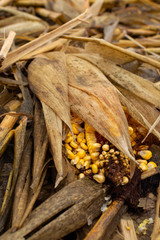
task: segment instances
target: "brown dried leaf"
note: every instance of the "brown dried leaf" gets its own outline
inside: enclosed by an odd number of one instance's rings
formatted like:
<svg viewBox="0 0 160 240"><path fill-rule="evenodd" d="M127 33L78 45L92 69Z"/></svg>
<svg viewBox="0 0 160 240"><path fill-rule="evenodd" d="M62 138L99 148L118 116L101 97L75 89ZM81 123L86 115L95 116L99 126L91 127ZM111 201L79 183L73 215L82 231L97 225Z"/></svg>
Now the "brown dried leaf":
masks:
<svg viewBox="0 0 160 240"><path fill-rule="evenodd" d="M111 82L117 86L120 86L140 97L146 101L160 108L160 92L158 88L156 88L154 84L146 79L145 79L134 74L118 66L113 62L107 59L105 59L95 55L90 55L81 54L77 55L89 61L95 65L109 78Z"/></svg>
<svg viewBox="0 0 160 240"><path fill-rule="evenodd" d="M68 98L68 83L66 71L65 55L62 53L56 53L56 52L52 55L54 55L54 60L52 61L48 59L38 58L33 61L30 65L28 71L28 78L31 89L38 97L41 101L47 104L57 115L60 119L64 121L67 126L71 129L70 118L70 110Z"/></svg>
<svg viewBox="0 0 160 240"><path fill-rule="evenodd" d="M86 45L85 49L87 53L92 54L94 53L100 55L100 56L108 59L113 61L118 64L124 64L132 61L135 59L131 56L127 56L126 54L119 51L110 47L101 45L97 43L93 42L88 42Z"/></svg>
<svg viewBox="0 0 160 240"><path fill-rule="evenodd" d="M54 160L55 165L58 173L57 179L55 184L55 188L57 186L62 179L66 176L67 172L67 168L65 160L62 157L62 121L54 112L50 107L43 102L42 103L47 130L48 133L51 146L52 153Z"/></svg>
<svg viewBox="0 0 160 240"><path fill-rule="evenodd" d="M122 88L117 88L121 91L119 93L119 97L123 105L127 107L129 114L147 129L150 129L152 125L153 125L160 115L158 110L151 104L147 102L128 91ZM158 138L160 139L160 123L157 123L157 124L153 130L152 128L152 133Z"/></svg>
<svg viewBox="0 0 160 240"><path fill-rule="evenodd" d="M127 121L115 89L114 87L103 74L101 71L87 61L72 55L68 55L67 58L68 73L69 79L69 97L72 110L77 114L86 122L93 126L98 132L106 138L120 150L123 152L133 160L134 160L133 154L128 131L128 126Z"/></svg>

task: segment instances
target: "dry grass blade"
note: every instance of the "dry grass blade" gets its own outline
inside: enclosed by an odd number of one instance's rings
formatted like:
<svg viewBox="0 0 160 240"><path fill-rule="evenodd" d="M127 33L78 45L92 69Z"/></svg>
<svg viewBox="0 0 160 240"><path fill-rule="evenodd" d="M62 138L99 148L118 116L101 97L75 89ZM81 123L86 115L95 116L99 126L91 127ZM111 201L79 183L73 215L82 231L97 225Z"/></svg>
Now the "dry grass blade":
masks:
<svg viewBox="0 0 160 240"><path fill-rule="evenodd" d="M87 10L83 13L77 17L66 23L55 30L52 31L26 44L11 52L3 62L1 67L0 70L1 71L9 66L19 60L27 54L46 43L56 38L57 37L61 36L69 30L78 25L82 22L80 21L86 20L98 13L102 5L103 1L104 0L97 0L92 6L92 7Z"/></svg>
<svg viewBox="0 0 160 240"><path fill-rule="evenodd" d="M133 154L128 131L128 126L127 121L125 116L116 91L114 87L98 68L97 68L88 62L79 58L71 55L67 57L68 72L69 82L69 97L72 110L78 115L86 122L93 126L97 131L107 139L120 150L133 160L134 160Z"/></svg>
<svg viewBox="0 0 160 240"><path fill-rule="evenodd" d="M15 192L13 207L12 227L13 230L17 229L22 218L27 204L29 190L30 178L30 166L31 160L32 146L32 142L30 141L28 141L27 145L24 150L21 163L18 177L16 185Z"/></svg>
<svg viewBox="0 0 160 240"><path fill-rule="evenodd" d="M157 125L159 124L160 120L160 114L153 124L149 130L147 134L143 140L144 143L145 140L151 132L153 132ZM160 140L160 135L159 138ZM160 131L159 132L160 134Z"/></svg>
<svg viewBox="0 0 160 240"><path fill-rule="evenodd" d="M48 54L51 55L49 54L53 55L51 54L53 53L48 51L52 50L53 51L55 49L60 49L66 44L68 40L66 39L59 38L58 40L54 40L53 42L50 42L42 46L42 47L35 50L26 55L22 58L23 60L32 58L37 56L38 57L37 55L40 54L47 52L49 52ZM81 28L83 29L79 29L75 31L75 28L72 34L74 34L76 36L80 36L84 34L85 30L85 29Z"/></svg>
<svg viewBox="0 0 160 240"><path fill-rule="evenodd" d="M0 52L0 59L2 59L6 58L7 55L10 49L13 42L14 38L16 34L14 31L10 31L8 36L6 40L5 40Z"/></svg>
<svg viewBox="0 0 160 240"><path fill-rule="evenodd" d="M48 147L48 137L45 122L44 117L40 103L39 103L37 99L35 104L34 123L34 157L32 175L33 173L32 179L32 183L31 187L33 190L34 193L40 181L40 180L46 154Z"/></svg>
<svg viewBox="0 0 160 240"><path fill-rule="evenodd" d="M160 226L160 216L159 218L160 214L160 183L159 186L157 190L158 192L157 201L155 215L154 226L153 231L151 236L151 240L159 240L160 238L160 232L159 234Z"/></svg>
<svg viewBox="0 0 160 240"><path fill-rule="evenodd" d="M39 99L47 105L56 113L59 118L63 120L67 126L71 129L70 118L70 111L68 97L68 82L67 78L66 71L65 55L62 53L56 53L54 54L53 55L53 61L47 59L39 58L35 59L30 65L28 70L29 76L29 83L32 90L38 97Z"/></svg>
<svg viewBox="0 0 160 240"><path fill-rule="evenodd" d="M0 7L0 10L3 11L7 12L18 17L24 18L25 19L34 21L35 20L42 22L43 22L43 20L33 15L23 11L16 10L15 8L7 7Z"/></svg>
<svg viewBox="0 0 160 240"><path fill-rule="evenodd" d="M7 186L4 196L2 206L0 210L0 232L2 232L4 230L6 222L9 212L11 205L11 198L12 192L11 194L12 182L13 174L13 170L10 171L12 172L10 172L7 184Z"/></svg>
<svg viewBox="0 0 160 240"><path fill-rule="evenodd" d="M7 117L6 115L0 124L1 131L0 132L0 142L4 141L3 140L9 132L13 127L18 119L18 117L17 116L13 117L15 116L11 116L7 115ZM15 110L20 106L21 102L19 101L15 101L14 102L10 102L10 104L8 106L12 105L11 106L11 111Z"/></svg>
<svg viewBox="0 0 160 240"><path fill-rule="evenodd" d="M20 123L20 124L15 130L15 136L14 159L13 168L14 172L13 177L13 189L14 187L14 186L17 180L17 176L18 176L20 164L21 159L24 148L25 137L26 131L27 121L27 117L23 117L23 118Z"/></svg>
<svg viewBox="0 0 160 240"><path fill-rule="evenodd" d="M14 1L12 0L1 0L0 5L1 6L5 6L11 3L12 2Z"/></svg>
<svg viewBox="0 0 160 240"><path fill-rule="evenodd" d="M5 29L5 34L8 35L10 31L14 31L17 35L22 35L26 33L30 34L35 32L39 32L42 33L45 29L45 25L42 23L38 21L26 21L22 20L17 23L10 25L6 26ZM4 35L4 27L0 28L0 37L3 37Z"/></svg>
<svg viewBox="0 0 160 240"><path fill-rule="evenodd" d="M160 108L160 92L155 86L153 83L126 70L120 67L116 66L117 65L113 62L103 58L92 55L87 55L81 54L79 56L91 62L97 66L109 79L109 80L117 86L120 86L124 88L130 92L134 94L148 102Z"/></svg>
<svg viewBox="0 0 160 240"><path fill-rule="evenodd" d="M28 216L31 212L36 201L41 189L44 182L45 177L46 175L46 171L48 170L44 169L44 172L43 172L38 186L34 194L31 198L27 205L25 212L22 218L20 223L19 224L18 228L21 228L24 223L24 222Z"/></svg>
<svg viewBox="0 0 160 240"><path fill-rule="evenodd" d="M106 58L113 61L113 59L115 63L122 64L129 62L136 59L143 62L147 63L158 68L160 68L160 63L157 61L153 59L139 54L122 48L114 45L114 44L104 41L103 39L93 38L78 37L72 36L65 36L65 38L70 39L77 40L81 41L88 42L86 49L87 53L93 54L99 54L101 57Z"/></svg>

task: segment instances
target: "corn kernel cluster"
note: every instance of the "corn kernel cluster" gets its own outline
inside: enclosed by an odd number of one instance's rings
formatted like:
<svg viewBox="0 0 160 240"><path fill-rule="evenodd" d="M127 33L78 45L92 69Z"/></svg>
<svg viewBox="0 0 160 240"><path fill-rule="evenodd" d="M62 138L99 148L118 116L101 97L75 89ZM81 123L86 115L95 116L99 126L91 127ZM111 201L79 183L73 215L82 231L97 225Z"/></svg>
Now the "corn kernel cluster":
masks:
<svg viewBox="0 0 160 240"><path fill-rule="evenodd" d="M77 168L79 172L79 178L83 178L87 176L93 179L99 183L105 183L106 178L116 185L124 185L128 183L130 178L130 159L124 154L120 151L102 136L98 133L87 123L82 122L79 118L75 117L71 121L74 137L70 131L65 140L65 145L67 156L71 164ZM152 153L149 149L149 145L141 145L139 144L142 139L146 134L146 130L140 125L134 122L133 119L130 119L129 126L129 131L131 143L138 163L139 163L139 168L143 171L156 167L156 164L153 162L147 162L152 158Z"/></svg>

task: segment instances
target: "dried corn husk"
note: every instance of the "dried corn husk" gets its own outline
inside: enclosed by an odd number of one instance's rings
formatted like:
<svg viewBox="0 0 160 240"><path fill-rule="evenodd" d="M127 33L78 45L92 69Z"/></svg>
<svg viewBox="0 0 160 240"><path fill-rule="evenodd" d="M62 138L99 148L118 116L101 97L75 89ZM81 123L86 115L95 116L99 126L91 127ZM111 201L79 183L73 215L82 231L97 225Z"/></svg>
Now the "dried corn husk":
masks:
<svg viewBox="0 0 160 240"><path fill-rule="evenodd" d="M77 114L86 122L93 126L98 132L110 141L110 142L127 155L133 160L134 159L130 142L128 130L128 125L121 105L114 87L98 68L97 68L88 62L77 57L76 56L68 55L67 60L69 83L69 96L70 100L71 108Z"/></svg>

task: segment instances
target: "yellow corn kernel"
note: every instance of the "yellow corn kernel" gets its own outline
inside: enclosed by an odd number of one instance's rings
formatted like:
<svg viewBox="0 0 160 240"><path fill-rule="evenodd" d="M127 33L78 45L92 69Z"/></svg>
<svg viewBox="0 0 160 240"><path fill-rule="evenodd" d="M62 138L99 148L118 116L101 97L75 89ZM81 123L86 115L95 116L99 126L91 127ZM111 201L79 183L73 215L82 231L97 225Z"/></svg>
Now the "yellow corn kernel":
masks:
<svg viewBox="0 0 160 240"><path fill-rule="evenodd" d="M91 147L93 152L98 152L100 150L101 146L101 144L99 143L93 143Z"/></svg>
<svg viewBox="0 0 160 240"><path fill-rule="evenodd" d="M138 159L137 162L140 163L138 164L143 163L147 165L147 160L142 159Z"/></svg>
<svg viewBox="0 0 160 240"><path fill-rule="evenodd" d="M99 159L95 161L94 160L94 164L96 164L99 168L100 164L100 160Z"/></svg>
<svg viewBox="0 0 160 240"><path fill-rule="evenodd" d="M131 142L132 147L134 147L136 144L136 142L134 141Z"/></svg>
<svg viewBox="0 0 160 240"><path fill-rule="evenodd" d="M85 161L90 161L91 160L91 156L87 155L82 159Z"/></svg>
<svg viewBox="0 0 160 240"><path fill-rule="evenodd" d="M116 151L114 149L110 149L109 152L110 153L112 154Z"/></svg>
<svg viewBox="0 0 160 240"><path fill-rule="evenodd" d="M73 133L77 135L79 134L79 132L77 128L73 125L72 128Z"/></svg>
<svg viewBox="0 0 160 240"><path fill-rule="evenodd" d="M81 157L79 158L84 158L86 154L85 150L81 149L83 150L78 151L77 156Z"/></svg>
<svg viewBox="0 0 160 240"><path fill-rule="evenodd" d="M80 145L81 148L85 150L89 149L88 148L88 147L85 143L81 142Z"/></svg>
<svg viewBox="0 0 160 240"><path fill-rule="evenodd" d="M96 130L87 123L85 123L85 131L87 132L91 132L91 133L95 131Z"/></svg>
<svg viewBox="0 0 160 240"><path fill-rule="evenodd" d="M142 150L137 153L143 158L143 159L148 160L152 157L152 152L148 150Z"/></svg>
<svg viewBox="0 0 160 240"><path fill-rule="evenodd" d="M81 169L83 166L79 161L76 165L77 170L78 169Z"/></svg>
<svg viewBox="0 0 160 240"><path fill-rule="evenodd" d="M73 151L72 153L69 149L65 149L67 150L67 156L69 159L73 159L77 156L74 154L73 155Z"/></svg>
<svg viewBox="0 0 160 240"><path fill-rule="evenodd" d="M139 168L143 171L147 171L147 165L143 163L140 163Z"/></svg>
<svg viewBox="0 0 160 240"><path fill-rule="evenodd" d="M85 161L83 167L86 169L90 168L91 161L89 160L87 161Z"/></svg>
<svg viewBox="0 0 160 240"><path fill-rule="evenodd" d="M108 144L105 144L102 146L102 150L105 151L109 151L109 147L110 148Z"/></svg>
<svg viewBox="0 0 160 240"><path fill-rule="evenodd" d="M132 135L134 131L132 127L130 126L128 127L129 133L129 135Z"/></svg>
<svg viewBox="0 0 160 240"><path fill-rule="evenodd" d="M98 158L100 153L98 152L94 152L91 154L91 158L93 161L98 160Z"/></svg>
<svg viewBox="0 0 160 240"><path fill-rule="evenodd" d="M84 137L84 132L82 132L78 134L77 138L77 142L80 143L83 141Z"/></svg>
<svg viewBox="0 0 160 240"><path fill-rule="evenodd" d="M65 143L69 143L74 140L73 137L74 136L67 136L65 140Z"/></svg>
<svg viewBox="0 0 160 240"><path fill-rule="evenodd" d="M135 133L136 132L132 133L132 138L135 139L137 138L137 134Z"/></svg>
<svg viewBox="0 0 160 240"><path fill-rule="evenodd" d="M74 165L78 163L80 159L79 156L75 156L75 158L71 160L71 161L75 164L72 165ZM72 160L73 160L74 161L72 161Z"/></svg>
<svg viewBox="0 0 160 240"><path fill-rule="evenodd" d="M80 125L80 124L72 122L71 121L72 128L72 130L74 126L78 131L79 132L83 132L83 129Z"/></svg>
<svg viewBox="0 0 160 240"><path fill-rule="evenodd" d="M72 149L70 145L66 143L65 146L65 148L71 151L72 151Z"/></svg>
<svg viewBox="0 0 160 240"><path fill-rule="evenodd" d="M85 174L84 173L80 173L78 176L79 179L85 178Z"/></svg>
<svg viewBox="0 0 160 240"><path fill-rule="evenodd" d="M108 153L106 151L102 151L102 155L104 156Z"/></svg>
<svg viewBox="0 0 160 240"><path fill-rule="evenodd" d="M104 160L104 156L101 154L100 153L99 158L100 160Z"/></svg>
<svg viewBox="0 0 160 240"><path fill-rule="evenodd" d="M93 175L93 179L99 183L104 183L105 181L105 177L103 173L101 171L101 173Z"/></svg>
<svg viewBox="0 0 160 240"><path fill-rule="evenodd" d="M83 166L85 162L84 159L80 159L79 162L82 166Z"/></svg>
<svg viewBox="0 0 160 240"><path fill-rule="evenodd" d="M105 174L105 169L103 167L100 171L101 174Z"/></svg>
<svg viewBox="0 0 160 240"><path fill-rule="evenodd" d="M158 166L157 165L156 163L151 161L151 163L150 161L147 165L148 170L152 169Z"/></svg>
<svg viewBox="0 0 160 240"><path fill-rule="evenodd" d="M85 143L87 142L86 139L83 139L82 142Z"/></svg>
<svg viewBox="0 0 160 240"><path fill-rule="evenodd" d="M91 165L92 171L94 174L98 173L98 166L95 164L93 164Z"/></svg>
<svg viewBox="0 0 160 240"><path fill-rule="evenodd" d="M141 145L137 148L139 148L139 150L148 150L149 146L147 145Z"/></svg>
<svg viewBox="0 0 160 240"><path fill-rule="evenodd" d="M123 179L121 185L124 185L128 183L129 181L128 177L124 176L123 175Z"/></svg>
<svg viewBox="0 0 160 240"><path fill-rule="evenodd" d="M74 148L78 148L77 142L76 144L74 141L71 141L70 144L70 146Z"/></svg>
<svg viewBox="0 0 160 240"><path fill-rule="evenodd" d="M99 164L100 165L97 167L102 168L104 167L104 161L100 161Z"/></svg>
<svg viewBox="0 0 160 240"><path fill-rule="evenodd" d="M90 154L93 152L92 147L93 143L96 143L97 141L95 133L95 131L89 124L85 123L85 133L87 142L88 150Z"/></svg>

